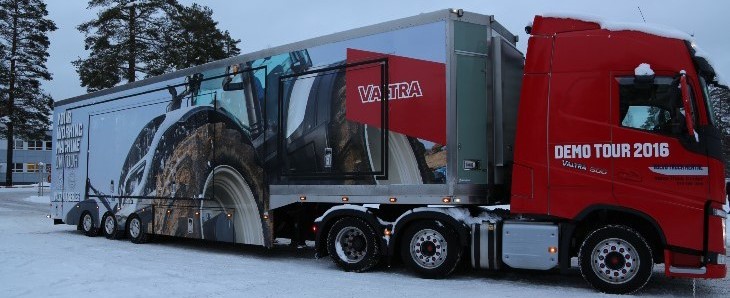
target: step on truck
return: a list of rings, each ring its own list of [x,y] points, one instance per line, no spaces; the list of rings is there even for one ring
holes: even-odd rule
[[[648,282],[655,264],[664,264],[666,276],[692,278],[723,278],[726,274],[724,170],[707,85],[718,84],[714,68],[686,33],[647,26],[619,25],[579,16],[539,15],[525,30],[530,34],[526,57],[515,47],[519,39],[490,16],[453,9],[428,13],[251,53],[60,101],[54,106],[53,223],[75,225],[88,236],[125,237],[138,244],[148,241],[154,234],[270,247],[286,238],[295,246],[313,240],[318,257],[329,255],[342,270],[362,272],[381,264],[401,262],[422,278],[448,277],[462,262],[483,270],[533,269],[566,272],[575,258],[585,280],[601,292],[622,293],[636,291]]]

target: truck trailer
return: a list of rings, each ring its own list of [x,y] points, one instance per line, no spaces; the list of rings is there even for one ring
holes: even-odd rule
[[[74,225],[88,236],[126,237],[135,243],[145,243],[153,234],[272,247],[280,239],[290,239],[295,246],[312,240],[318,257],[328,256],[345,271],[365,272],[385,263],[401,262],[422,278],[448,277],[463,261],[478,269],[569,270],[575,257],[584,279],[599,291],[616,294],[637,291],[649,281],[654,264],[664,264],[666,276],[692,278],[725,278],[725,188],[720,139],[706,88],[719,83],[713,67],[687,34],[643,25],[615,24],[582,16],[540,15],[525,29],[530,35],[526,57],[516,48],[517,38],[492,17],[450,8],[229,58],[57,102],[54,109],[53,192],[50,209],[54,223]]]

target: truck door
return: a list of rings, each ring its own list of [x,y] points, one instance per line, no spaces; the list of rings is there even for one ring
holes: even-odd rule
[[[653,82],[644,83],[636,82],[633,76],[617,76],[613,80],[612,110],[617,111],[612,129],[613,141],[610,147],[602,146],[600,154],[604,157],[610,157],[613,162],[613,172],[614,194],[619,205],[649,213],[662,225],[676,223],[671,229],[677,229],[676,234],[688,236],[680,240],[688,247],[697,247],[702,238],[702,221],[689,221],[682,218],[701,218],[708,192],[709,181],[707,156],[696,150],[697,144],[696,135],[688,133],[685,109],[678,79],[669,75],[655,77]],[[693,111],[689,116],[693,119],[697,112]],[[691,103],[690,108],[695,111],[695,105]],[[695,102],[693,97],[689,103]]]

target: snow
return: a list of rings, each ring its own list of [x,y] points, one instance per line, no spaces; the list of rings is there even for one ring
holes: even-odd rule
[[[486,221],[494,222],[500,220],[500,217],[493,213],[488,211],[484,211],[475,217],[471,216],[468,209],[464,208],[447,206],[440,207],[423,207],[415,208],[406,212],[397,218],[395,222],[395,226],[403,218],[408,215],[412,213],[419,212],[427,212],[427,211],[444,213],[461,222],[468,226]]]
[[[364,213],[368,213],[368,208],[359,205],[345,204],[343,205],[338,205],[333,207],[329,209],[321,216],[315,219],[315,222],[320,222],[329,214],[334,211],[339,210],[354,210],[359,211]]]
[[[643,23],[612,22],[606,20],[599,16],[587,14],[575,13],[543,13],[542,17],[581,20],[579,21],[591,22],[599,24],[602,29],[613,31],[633,31],[642,32],[663,37],[692,41],[692,36],[682,31],[666,26],[657,24]]]
[[[50,204],[50,197],[46,195],[47,196],[31,196],[24,199],[24,201],[29,202],[35,203],[39,203]]]
[[[312,247],[298,249],[280,244],[271,249],[173,238],[159,238],[152,243],[137,245],[125,240],[109,240],[102,237],[86,237],[70,225],[54,225],[45,216],[48,210],[46,206],[24,201],[35,193],[29,190],[25,193],[0,193],[0,287],[3,297],[83,296],[124,297],[202,297],[399,297],[542,297],[574,297],[597,296],[597,292],[590,288],[575,268],[564,276],[553,272],[525,271],[513,271],[496,274],[483,271],[460,271],[450,278],[439,280],[419,279],[400,265],[389,268],[384,266],[367,273],[343,272],[327,258],[315,259]],[[663,276],[663,266],[657,265],[651,282],[638,294],[645,296],[693,296],[693,281],[688,279],[671,279]],[[721,280],[696,280],[698,296],[730,297],[729,277]]]
[[[638,76],[652,76],[655,74],[653,70],[650,65],[651,64],[645,63],[641,63],[635,70],[635,75]]]
[[[21,192],[26,192],[30,190],[38,191],[38,184],[32,184],[30,185],[19,185],[11,187],[0,187],[0,193]],[[44,183],[43,187],[45,191],[49,191],[50,187],[49,183]]]

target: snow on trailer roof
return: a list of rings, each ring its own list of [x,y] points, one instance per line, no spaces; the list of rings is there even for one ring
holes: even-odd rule
[[[695,56],[704,59],[714,71],[715,79],[720,85],[728,86],[727,82],[722,79],[726,78],[718,73],[718,68],[714,66],[707,52],[699,48],[691,35],[675,28],[658,24],[646,23],[612,22],[605,19],[599,16],[589,14],[577,13],[560,13],[548,12],[539,15],[546,18],[569,19],[598,24],[601,29],[612,31],[633,31],[645,33],[662,37],[678,39],[688,41],[695,51]]]

